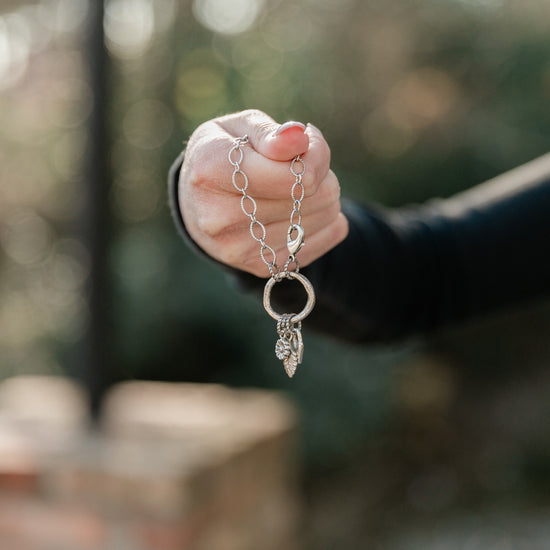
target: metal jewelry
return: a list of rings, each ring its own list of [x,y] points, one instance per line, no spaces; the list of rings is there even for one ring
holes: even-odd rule
[[[241,193],[241,210],[250,220],[249,230],[252,238],[260,244],[260,257],[267,267],[270,275],[264,289],[263,304],[266,311],[277,323],[278,338],[275,348],[275,356],[283,362],[284,368],[289,377],[293,377],[298,366],[302,362],[304,347],[301,331],[301,323],[311,312],[315,304],[315,293],[312,285],[306,277],[299,273],[300,267],[296,255],[305,242],[305,234],[302,224],[301,204],[306,194],[302,180],[306,167],[300,154],[291,161],[290,170],[295,179],[290,194],[293,203],[287,235],[287,248],[289,254],[282,271],[276,263],[276,253],[265,241],[267,235],[265,226],[256,218],[257,208],[256,202],[248,193],[249,180],[246,174],[242,171],[241,166],[244,156],[243,146],[248,143],[248,135],[234,139],[233,146],[228,154],[228,159],[233,168],[232,183],[236,190]],[[284,279],[295,280],[302,284],[307,295],[307,302],[301,312],[280,314],[273,309],[271,303],[271,292],[274,285]]]

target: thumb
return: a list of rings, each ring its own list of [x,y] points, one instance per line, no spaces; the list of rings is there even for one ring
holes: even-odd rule
[[[300,122],[290,121],[281,125],[276,124],[267,131],[263,128],[258,128],[255,133],[250,138],[252,144],[256,150],[267,158],[278,161],[288,161],[307,151],[309,146],[309,137],[305,132],[306,126]]]
[[[239,120],[235,120],[238,126],[237,135],[248,134],[249,142],[258,153],[272,160],[279,161],[289,161],[298,155],[306,152],[309,147],[309,137],[305,132],[306,126],[300,122],[292,121],[279,124],[266,114],[257,110],[250,110],[240,113]]]

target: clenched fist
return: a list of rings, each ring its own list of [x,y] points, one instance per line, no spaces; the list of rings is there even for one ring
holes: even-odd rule
[[[302,205],[302,225],[305,231],[305,245],[298,254],[300,266],[306,266],[327,252],[343,240],[348,232],[348,225],[340,206],[340,187],[336,176],[330,169],[330,150],[320,131],[313,126],[290,121],[281,125],[259,110],[248,110],[208,121],[197,128],[189,140],[179,182],[179,205],[187,230],[194,241],[209,255],[221,262],[260,277],[269,277],[269,270],[260,257],[260,245],[250,235],[250,219],[242,212],[240,204],[241,195],[232,184],[233,168],[227,158],[235,138],[248,135],[249,141],[243,148],[244,154],[241,169],[248,176],[249,184],[247,192],[257,203],[256,217],[266,228],[266,244],[275,250],[278,264],[282,268],[289,254],[286,248],[287,235],[293,203],[290,192],[295,179],[290,170],[290,161],[300,153],[307,167],[303,179],[305,195]]]

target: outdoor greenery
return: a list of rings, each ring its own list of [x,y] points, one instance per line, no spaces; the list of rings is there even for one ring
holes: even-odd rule
[[[428,339],[372,349],[340,343],[306,332],[307,360],[293,381],[288,381],[273,354],[274,326],[255,297],[243,296],[219,269],[191,253],[176,234],[167,208],[166,179],[168,168],[197,124],[218,115],[254,106],[279,121],[300,120],[320,127],[332,149],[334,168],[346,196],[393,206],[451,195],[550,151],[550,4],[545,0],[129,0],[107,0],[105,28],[109,56],[109,118],[110,213],[113,223],[109,254],[114,331],[105,345],[116,360],[114,377],[206,381],[284,389],[300,408],[305,455],[312,474],[347,464],[355,486],[374,479],[361,474],[364,456],[376,457],[380,479],[397,481],[389,492],[416,511],[441,510],[485,496],[531,495],[550,481],[550,445],[543,405],[537,406],[540,388],[550,384],[539,372],[550,356],[544,337],[550,328],[550,312],[544,303],[528,313],[491,319]],[[92,94],[84,66],[82,31],[86,14],[86,0],[38,0],[0,5],[0,376],[27,373],[79,373],[79,344],[87,328],[87,307],[83,289],[90,270],[88,252],[79,239],[79,217],[84,211],[82,166]],[[524,392],[513,401],[520,411],[527,402],[541,413],[531,437],[510,433],[502,416],[500,447],[483,456],[477,441],[495,426],[478,427],[489,409],[508,412],[502,401],[519,382]],[[428,488],[410,481],[420,471],[430,471]],[[467,451],[456,452],[466,440],[476,463],[467,465]]]

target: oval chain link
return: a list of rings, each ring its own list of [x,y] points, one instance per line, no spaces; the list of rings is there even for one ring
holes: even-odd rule
[[[234,187],[241,195],[241,210],[250,220],[249,230],[252,238],[260,244],[260,257],[268,269],[273,279],[278,280],[289,272],[289,268],[293,263],[295,267],[294,273],[299,273],[300,266],[294,254],[289,254],[282,273],[276,262],[276,253],[265,241],[267,234],[265,226],[256,218],[257,206],[256,200],[247,193],[249,183],[247,175],[240,169],[244,158],[244,152],[242,146],[248,143],[248,135],[234,139],[234,144],[228,154],[229,163],[233,166],[232,183]],[[301,205],[305,195],[305,190],[302,179],[306,169],[304,160],[299,155],[291,161],[290,172],[296,178],[291,190],[291,196],[293,207],[290,217],[290,226],[301,225],[302,220]],[[296,167],[297,162],[302,169]]]
[[[295,176],[296,179],[291,190],[291,196],[293,203],[293,209],[290,215],[290,226],[301,225],[302,220],[301,209],[301,203],[305,195],[305,189],[302,181],[302,177],[305,172],[305,163],[299,154],[297,157],[292,160],[290,168],[291,173]],[[302,168],[299,172],[295,168],[296,163],[300,163]],[[299,188],[300,196],[296,198],[296,193]],[[298,219],[294,219],[296,215]]]

